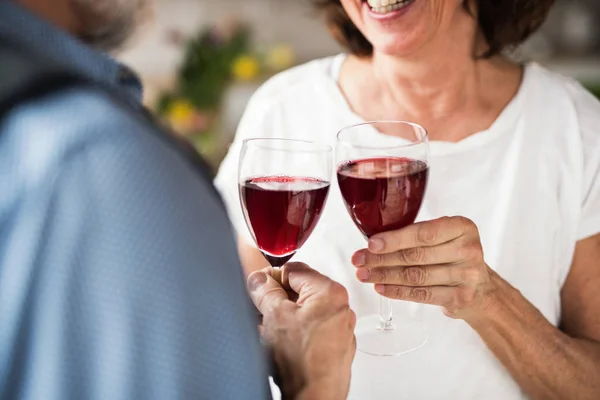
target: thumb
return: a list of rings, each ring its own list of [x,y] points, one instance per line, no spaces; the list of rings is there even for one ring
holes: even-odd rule
[[[285,301],[289,301],[287,293],[283,287],[270,275],[271,268],[266,268],[263,270],[257,271],[249,275],[247,282],[247,287],[251,298],[260,313],[264,315],[269,313],[275,308]]]

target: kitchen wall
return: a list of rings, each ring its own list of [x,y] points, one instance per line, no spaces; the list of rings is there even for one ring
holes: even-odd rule
[[[158,0],[156,21],[141,34],[139,39],[133,42],[130,49],[119,56],[143,75],[151,86],[164,86],[168,83],[181,57],[181,52],[169,42],[169,32],[176,30],[188,35],[194,34],[201,26],[229,18],[236,18],[250,23],[257,44],[266,46],[283,42],[292,45],[300,62],[340,52],[340,48],[328,34],[326,28],[310,7],[309,0]]]

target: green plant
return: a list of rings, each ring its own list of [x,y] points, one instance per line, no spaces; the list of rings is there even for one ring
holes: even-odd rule
[[[591,85],[586,85],[587,89],[600,100],[600,84],[593,84]]]
[[[236,59],[250,51],[250,32],[248,28],[242,25],[236,25],[230,34],[222,33],[212,27],[202,31],[195,37],[185,43],[183,62],[177,72],[177,86],[172,92],[166,93],[160,98],[157,106],[159,113],[166,114],[174,101],[184,100],[199,110],[206,111],[214,111],[219,107],[226,88],[232,79],[232,66]]]

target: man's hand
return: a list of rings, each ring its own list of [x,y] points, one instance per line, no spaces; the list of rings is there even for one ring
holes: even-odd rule
[[[252,273],[248,279],[248,288],[255,305],[263,315],[262,336],[264,341],[272,347],[274,358],[280,373],[282,391],[284,398],[294,398],[345,399],[348,393],[351,367],[356,348],[354,333],[356,317],[349,307],[347,291],[340,285],[301,263],[290,263],[283,268],[283,287],[272,276],[272,267]],[[289,300],[297,297],[296,301]]]

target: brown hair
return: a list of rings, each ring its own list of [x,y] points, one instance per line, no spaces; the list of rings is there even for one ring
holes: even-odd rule
[[[487,58],[501,53],[504,49],[516,46],[522,43],[543,24],[555,0],[473,0],[464,2],[465,8],[477,17],[480,30],[489,47],[481,57]],[[340,0],[311,0],[316,8],[324,13],[328,27],[334,38],[352,53],[358,56],[370,56],[373,51],[373,46],[358,29],[347,15],[341,4]]]

